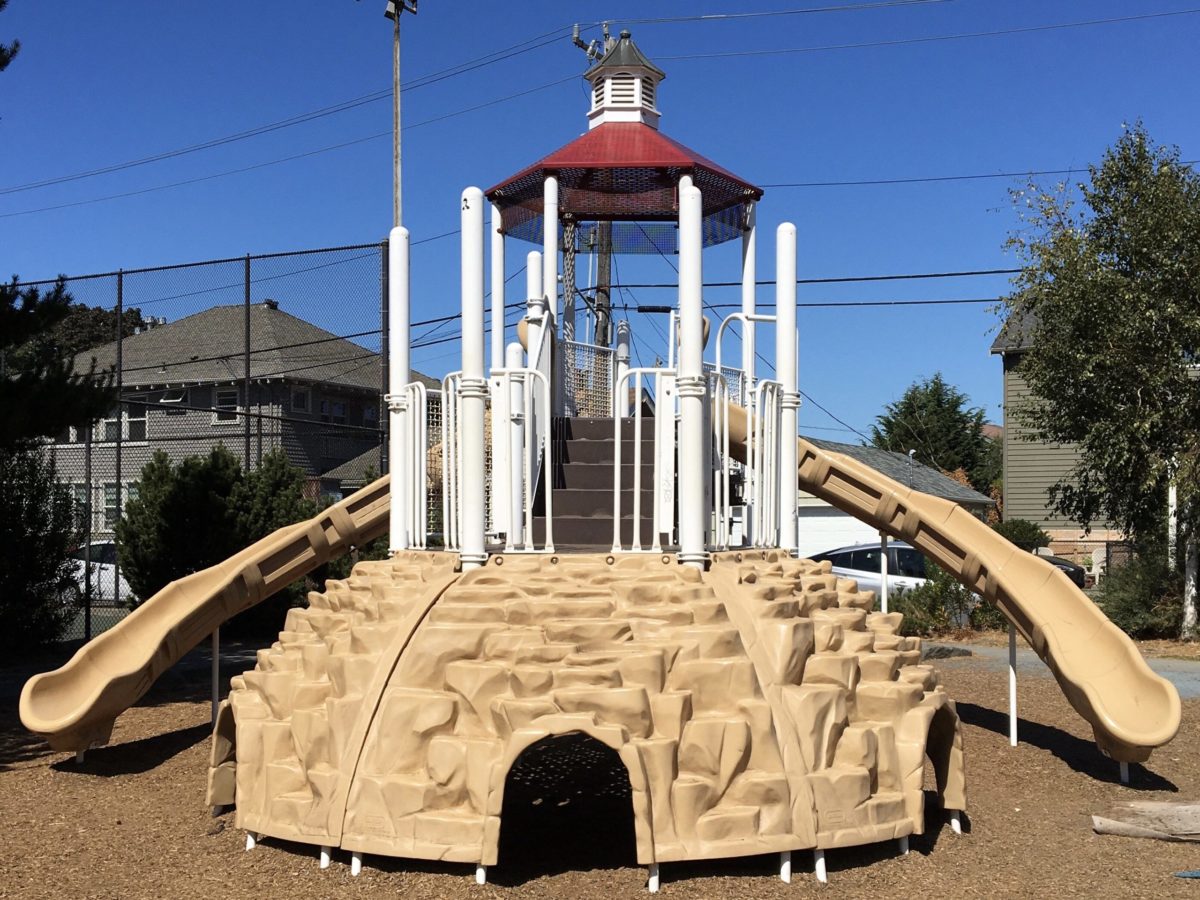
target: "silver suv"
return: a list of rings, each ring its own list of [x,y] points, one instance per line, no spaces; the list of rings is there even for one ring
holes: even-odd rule
[[[832,570],[836,575],[855,579],[861,590],[871,590],[879,592],[881,585],[881,548],[879,543],[863,543],[839,548],[811,556],[817,562],[828,560],[832,563]],[[888,558],[887,563],[889,594],[893,594],[899,589],[907,590],[924,584],[926,579],[925,557],[905,541],[889,541],[887,547]]]

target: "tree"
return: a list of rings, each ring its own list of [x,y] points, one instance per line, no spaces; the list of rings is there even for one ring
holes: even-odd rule
[[[93,366],[87,373],[75,374],[74,353],[54,338],[54,332],[70,314],[71,299],[61,278],[51,290],[43,292],[36,287],[20,287],[15,278],[11,283],[0,283],[0,447],[18,448],[39,438],[55,435],[68,426],[86,424],[104,415],[117,400],[111,377],[96,374]]]
[[[19,51],[20,47],[20,42],[14,39],[11,43],[7,44],[0,43],[0,71],[6,69],[9,64]],[[0,0],[0,12],[3,12],[8,3],[8,0]]]
[[[872,443],[875,447],[905,453],[913,449],[915,460],[948,473],[961,469],[966,472],[972,487],[984,494],[1001,477],[1000,446],[984,434],[985,415],[982,409],[969,407],[969,398],[944,380],[939,372],[933,377],[910,386],[898,402],[885,406],[885,413],[877,417],[877,425],[872,427]]]
[[[171,581],[216,564],[242,549],[236,512],[228,501],[243,479],[239,461],[220,443],[205,456],[190,456],[175,466],[163,451],[156,451],[142,470],[135,497],[131,497],[116,528],[120,564],[125,577],[139,601],[147,599]]]
[[[1035,441],[1078,445],[1079,461],[1050,491],[1054,508],[1085,526],[1104,521],[1122,529],[1146,554],[1161,552],[1166,543],[1169,486],[1175,485],[1179,499],[1176,524],[1186,550],[1182,636],[1192,638],[1196,627],[1197,528],[1200,524],[1200,239],[1200,175],[1179,161],[1179,150],[1156,145],[1140,123],[1128,128],[1097,165],[1089,166],[1089,182],[1043,190],[1034,185],[1014,194],[1025,225],[1008,243],[1022,257],[1023,267],[1001,309],[1005,319],[1023,323],[1027,336],[1018,368],[1033,396],[1015,413]]]
[[[53,462],[44,454],[31,450],[0,450],[0,656],[27,651],[60,639],[64,630],[79,611],[80,599],[74,566],[69,555],[77,546],[80,538],[72,500],[66,488],[56,481]]]

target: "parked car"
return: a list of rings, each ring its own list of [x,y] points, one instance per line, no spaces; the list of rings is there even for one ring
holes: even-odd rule
[[[879,591],[881,587],[881,549],[879,543],[864,543],[839,548],[811,556],[814,561],[830,560],[834,574],[856,580],[861,590]],[[899,541],[889,541],[887,547],[888,557],[887,564],[889,592],[914,588],[926,582],[925,560],[922,554],[907,543]]]
[[[84,597],[87,586],[85,556],[89,557],[91,573],[91,596],[93,605],[123,606],[133,599],[133,593],[117,566],[117,549],[112,541],[93,542],[89,547],[81,547],[71,554],[73,562],[75,579],[78,585],[79,597]]]
[[[1040,558],[1050,563],[1065,573],[1075,585],[1081,589],[1085,588],[1085,582],[1086,570],[1077,564],[1069,560],[1057,556],[1043,555],[1039,554]]]

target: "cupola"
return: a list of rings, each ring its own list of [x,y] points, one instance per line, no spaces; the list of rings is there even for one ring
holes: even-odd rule
[[[628,30],[622,30],[618,39],[599,61],[584,76],[592,85],[589,119],[590,129],[609,122],[640,123],[657,128],[660,115],[656,104],[657,86],[665,77],[665,73],[654,65],[635,45]]]

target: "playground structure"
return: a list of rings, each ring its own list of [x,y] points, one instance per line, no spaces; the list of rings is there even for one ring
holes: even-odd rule
[[[427,433],[424,386],[409,380],[408,230],[393,228],[389,246],[389,454],[391,474],[310,520],[281,530],[219,565],[170,585],[56,671],[30,679],[21,696],[21,721],[57,749],[80,751],[107,741],[114,721],[176,660],[232,616],[353,545],[389,533],[390,559],[363,564],[290,613],[278,640],[233,684],[216,717],[208,791],[210,806],[234,805],[251,847],[261,834],[316,845],[326,866],[334,846],[350,851],[355,874],[368,854],[474,863],[480,881],[497,862],[507,776],[528,748],[583,734],[618,754],[628,777],[638,862],[649,866],[652,891],[662,862],[778,852],[781,877],[790,878],[792,851],[813,850],[820,879],[827,849],[909,837],[925,828],[924,764],[931,761],[940,802],[956,830],[967,803],[960,722],[917,639],[899,636],[900,615],[875,611],[876,598],[818,564],[795,558],[797,490],[804,489],[917,548],[1004,613],[1049,667],[1105,754],[1122,763],[1144,760],[1179,728],[1179,695],[1148,668],[1131,642],[1060,571],[1010,544],[962,508],[901,486],[860,463],[797,439],[796,231],[789,223],[776,229],[776,312],[765,316],[756,306],[757,188],[658,132],[657,87],[664,76],[624,34],[586,75],[592,86],[589,133],[485,192],[462,192],[462,368],[443,382],[443,432]],[[597,247],[607,252],[679,252],[679,290],[665,367],[630,367],[628,325],[596,302],[578,316],[575,255]],[[742,309],[705,335],[701,260],[703,248],[736,238],[742,239]],[[504,345],[506,237],[541,245],[527,256],[526,311],[517,342]],[[485,198],[490,202],[491,365],[484,368]],[[444,549],[428,549],[430,471],[441,485]],[[756,336],[774,330],[775,378],[758,375]],[[730,327],[741,329],[740,367],[723,362],[720,345]]]

